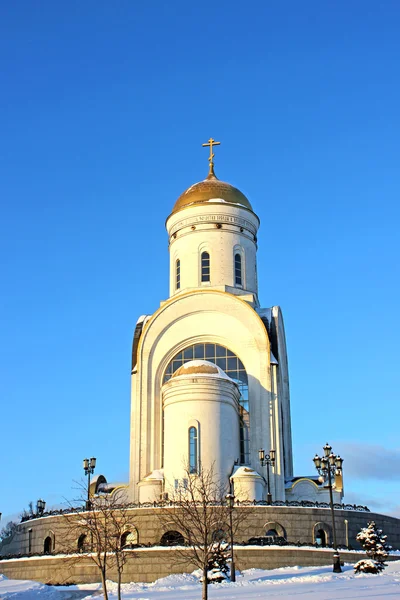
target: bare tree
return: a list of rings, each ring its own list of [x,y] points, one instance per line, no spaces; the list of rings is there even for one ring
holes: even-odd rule
[[[197,474],[192,474],[188,466],[184,468],[184,477],[170,499],[170,505],[157,515],[164,529],[172,527],[183,536],[186,547],[177,547],[174,554],[178,561],[187,565],[189,561],[202,571],[202,600],[208,600],[208,570],[216,551],[216,543],[228,540],[230,509],[226,499],[226,494],[229,488],[228,484],[222,486],[215,476],[213,466],[209,469],[200,468]],[[251,508],[236,507],[233,511],[233,532],[236,533],[239,525],[250,515]]]
[[[81,556],[85,556],[94,562],[100,574],[105,600],[108,600],[107,579],[108,569],[115,567],[117,572],[118,600],[121,600],[121,586],[123,570],[127,560],[127,549],[125,541],[128,533],[131,531],[130,514],[118,490],[112,494],[97,497],[87,504],[87,510],[77,513],[65,514],[66,530],[62,545],[65,552],[78,552]]]

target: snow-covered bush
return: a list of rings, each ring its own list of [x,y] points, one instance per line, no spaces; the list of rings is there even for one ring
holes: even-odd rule
[[[230,551],[230,547],[227,543],[222,541],[223,542],[216,542],[212,548],[212,554],[208,563],[207,578],[209,583],[219,583],[226,580],[229,580],[229,570],[228,563]]]
[[[361,529],[356,538],[367,554],[368,558],[357,562],[354,566],[355,573],[372,573],[376,574],[382,571],[387,565],[385,562],[388,556],[388,551],[392,548],[386,542],[387,536],[383,534],[382,530],[377,528],[375,522],[371,521],[366,528]]]

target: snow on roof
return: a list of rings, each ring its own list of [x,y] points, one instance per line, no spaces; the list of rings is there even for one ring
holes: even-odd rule
[[[225,379],[232,381],[232,379],[219,367],[213,363],[205,360],[192,360],[185,363],[175,371],[175,372],[172,376],[173,379],[180,379],[184,377],[190,377],[190,378],[194,376],[213,377]]]
[[[144,477],[145,480],[163,480],[164,478],[164,473],[163,469],[156,469],[151,472]]]
[[[233,478],[243,478],[250,477],[261,478],[261,477],[258,472],[251,468],[246,466],[235,466],[233,472],[231,476]]]

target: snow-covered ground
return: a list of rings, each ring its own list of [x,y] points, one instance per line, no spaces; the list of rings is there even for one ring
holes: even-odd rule
[[[238,576],[236,584],[226,583],[209,585],[209,595],[211,600],[246,600],[267,599],[288,600],[293,598],[319,600],[400,600],[400,561],[390,563],[383,573],[378,575],[355,575],[351,565],[346,565],[342,574],[333,574],[330,567],[288,567],[269,571],[256,569],[247,570]],[[100,600],[100,584],[91,584],[63,587],[52,587],[33,582],[9,580],[0,575],[0,600],[77,600],[82,598]],[[135,583],[123,584],[123,598],[127,600],[199,600],[201,596],[201,584],[193,574],[170,575],[151,584]],[[110,582],[109,586],[112,600],[116,598],[116,585]]]

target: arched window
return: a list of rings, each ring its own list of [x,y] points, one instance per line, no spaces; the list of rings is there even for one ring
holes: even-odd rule
[[[242,259],[241,254],[237,253],[236,252],[234,261],[235,267],[235,285],[242,285]]]
[[[82,552],[87,552],[87,538],[86,534],[81,534],[78,539],[77,545],[78,549],[78,552],[84,553]]]
[[[45,554],[49,554],[51,553],[53,549],[52,540],[51,536],[47,536],[44,541],[44,552]]]
[[[192,475],[198,473],[198,435],[197,428],[192,425],[189,429],[189,471]]]
[[[249,431],[250,425],[249,406],[248,379],[246,371],[242,362],[232,351],[227,348],[217,344],[211,343],[199,343],[187,347],[182,351],[175,355],[168,365],[164,375],[163,383],[169,380],[174,372],[185,363],[192,360],[206,360],[215,364],[221,368],[225,373],[237,383],[241,394],[239,401],[240,405],[240,464],[249,464],[250,457],[249,450]]]
[[[176,288],[177,290],[180,289],[180,282],[181,284],[180,278],[181,274],[180,269],[180,259],[177,259],[176,262]]]
[[[180,532],[176,531],[169,531],[165,533],[164,534],[160,540],[160,544],[163,546],[167,546],[184,545],[184,538],[182,534]]]
[[[201,281],[204,282],[210,282],[210,256],[208,252],[203,252],[201,255]]]
[[[121,547],[124,548],[130,548],[137,545],[138,543],[138,535],[136,530],[132,530],[134,531],[127,531],[122,534],[121,539]]]

